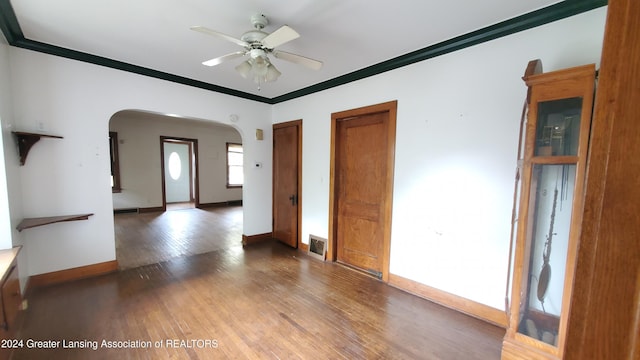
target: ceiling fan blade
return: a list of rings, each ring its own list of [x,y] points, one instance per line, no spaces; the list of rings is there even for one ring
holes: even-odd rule
[[[319,70],[323,65],[322,61],[315,60],[310,58],[295,54],[283,51],[276,50],[271,53],[277,58],[294,63],[299,64],[314,70]]]
[[[225,55],[204,62],[201,64],[208,66],[214,66],[228,60],[233,59],[244,56],[247,53],[244,51],[240,51],[236,52]]]
[[[295,31],[295,30],[286,25],[285,25],[263,38],[261,42],[266,48],[272,49],[278,46],[295,39],[301,36]]]
[[[236,38],[217,31],[212,30],[208,28],[201,26],[193,26],[189,29],[209,35],[215,36],[220,38],[237,44],[244,47],[250,47],[250,44],[245,41]]]

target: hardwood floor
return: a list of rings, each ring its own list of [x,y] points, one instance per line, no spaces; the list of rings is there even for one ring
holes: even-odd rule
[[[178,210],[188,209],[192,209],[196,208],[195,203],[196,202],[179,202],[175,203],[167,203],[166,206],[167,211]]]
[[[34,289],[27,295],[29,305],[16,338],[23,341],[23,348],[14,350],[12,359],[363,359],[499,359],[503,329],[438,305],[391,287],[369,276],[334,263],[326,263],[274,241],[255,244],[242,248],[232,235],[228,240],[223,233],[217,250],[195,255],[184,254],[159,263],[130,268],[108,275]],[[183,220],[201,230],[175,230],[177,234],[209,233],[209,227],[196,225],[198,216],[209,216],[196,211],[194,220]],[[179,221],[174,218],[153,214],[153,221]],[[141,227],[161,240],[168,236]],[[56,348],[42,348],[53,344]]]
[[[233,246],[241,246],[242,240],[242,206],[228,206],[203,209],[184,207],[176,207],[165,212],[135,213],[116,214],[114,217],[116,245],[116,256],[120,269],[126,269],[165,261],[176,257],[194,255],[226,248]],[[179,203],[171,206],[179,206]]]

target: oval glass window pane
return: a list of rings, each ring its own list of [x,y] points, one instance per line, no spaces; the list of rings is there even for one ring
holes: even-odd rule
[[[170,177],[174,180],[178,180],[180,178],[181,174],[181,160],[179,154],[176,152],[172,152],[169,157],[168,165],[169,169],[169,173]]]

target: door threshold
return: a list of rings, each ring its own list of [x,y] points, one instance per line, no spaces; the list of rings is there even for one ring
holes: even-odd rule
[[[357,272],[366,275],[375,279],[378,280],[382,281],[382,273],[380,272],[375,272],[377,271],[363,269],[347,263],[337,260],[336,263],[346,268]]]

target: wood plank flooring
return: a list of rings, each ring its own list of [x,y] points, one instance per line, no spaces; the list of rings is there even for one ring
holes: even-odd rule
[[[501,341],[504,330],[400,291],[363,274],[332,263],[324,263],[278,243],[267,242],[246,247],[235,247],[126,270],[106,276],[36,289],[29,297],[30,306],[19,334],[20,339],[63,341],[98,341],[98,349],[21,349],[13,353],[13,359],[275,359],[499,359]],[[150,341],[151,347],[144,349],[113,349],[100,347],[103,341]],[[204,345],[206,340],[215,340],[216,348]],[[182,347],[173,339],[186,341]]]
[[[116,256],[120,269],[126,269],[165,261],[176,257],[194,255],[226,248],[233,246],[241,246],[242,240],[242,206],[227,206],[203,209],[184,207],[175,207],[167,212],[131,213],[118,214],[114,215],[116,246]],[[166,206],[178,206],[182,204],[175,204]]]
[[[28,294],[29,308],[25,313],[16,339],[23,340],[23,348],[13,351],[12,359],[364,359],[499,359],[504,330],[396,289],[366,275],[334,263],[326,263],[274,241],[241,247],[232,235],[226,243],[225,233],[221,233],[217,250],[195,255],[182,254],[161,262],[123,270],[113,274],[35,289]],[[196,214],[194,220],[183,219],[184,224],[201,230],[164,228],[174,234],[192,234],[202,232],[201,236],[215,238],[206,226],[198,227]],[[165,239],[171,236],[145,228],[155,226],[138,224],[138,231]],[[152,221],[181,223],[175,218],[152,214]],[[80,345],[86,348],[69,348],[69,345]],[[28,339],[50,343],[32,343]],[[43,345],[57,345],[46,350]]]

